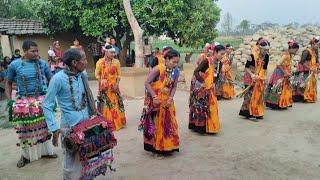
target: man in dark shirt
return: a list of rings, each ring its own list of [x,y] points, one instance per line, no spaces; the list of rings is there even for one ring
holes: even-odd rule
[[[97,42],[92,42],[94,43],[90,43],[88,47],[86,48],[92,53],[95,67],[96,67],[96,64],[98,60],[102,57],[101,49],[101,45]]]
[[[12,56],[11,61],[13,61],[17,59],[21,58],[20,51],[19,49],[15,49],[14,53],[15,52],[16,53]]]

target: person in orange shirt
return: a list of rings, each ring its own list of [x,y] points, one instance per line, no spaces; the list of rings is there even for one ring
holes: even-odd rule
[[[266,106],[271,108],[274,109],[285,109],[289,107],[292,107],[292,91],[291,84],[289,79],[291,76],[292,57],[295,55],[299,48],[298,44],[292,41],[291,40],[288,44],[288,51],[283,53],[282,57],[277,61],[277,66],[274,71],[269,81],[269,84],[267,88],[266,87],[266,92],[265,96]]]
[[[73,42],[73,45],[69,47],[72,48],[77,48],[84,52],[84,47],[83,49],[82,44],[81,46],[77,38],[75,38]]]
[[[99,80],[99,92],[98,99],[100,103],[98,108],[99,112],[113,124],[115,130],[119,130],[126,126],[126,121],[125,110],[122,97],[120,93],[119,85],[121,72],[120,69],[120,61],[114,58],[116,54],[115,49],[111,45],[107,45],[104,49],[105,51],[105,55],[103,58],[99,59],[96,65],[95,73],[95,77]]]
[[[293,101],[296,102],[306,102],[313,103],[317,101],[317,81],[316,76],[319,69],[319,63],[318,50],[320,46],[320,37],[313,37],[310,43],[310,47],[305,49],[302,54],[301,59],[298,64],[297,69],[294,76],[293,85]]]

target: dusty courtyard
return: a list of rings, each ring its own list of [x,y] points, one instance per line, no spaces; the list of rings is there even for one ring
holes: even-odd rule
[[[210,136],[201,136],[187,129],[188,117],[188,92],[179,90],[176,94],[175,101],[180,138],[180,152],[161,160],[157,160],[143,150],[142,133],[137,130],[143,104],[143,99],[126,100],[127,127],[114,134],[118,140],[118,146],[114,150],[116,172],[99,177],[98,179],[126,179],[130,180],[167,179],[178,180],[193,179],[199,180],[206,179],[242,179],[246,180],[251,179],[257,180],[268,179],[295,179],[310,180],[320,179],[320,121],[319,102],[315,104],[294,104],[294,108],[284,111],[274,111],[267,109],[263,120],[256,122],[243,119],[237,115],[243,99],[236,99],[228,101],[219,101],[219,113],[222,126],[220,134]],[[15,145],[16,135],[13,129],[0,129],[0,150],[0,180],[36,179],[49,180],[62,179],[62,153],[60,147],[54,149],[60,157],[54,160],[43,159],[31,163],[20,169],[15,166],[20,155],[19,150]],[[96,87],[96,83],[91,81],[91,87]]]

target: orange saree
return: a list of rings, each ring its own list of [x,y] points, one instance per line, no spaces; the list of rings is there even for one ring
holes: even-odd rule
[[[246,88],[249,88],[248,92],[245,94],[244,99],[239,115],[247,117],[247,118],[252,117],[261,118],[264,114],[264,90],[265,86],[263,81],[266,74],[266,69],[263,69],[264,63],[268,63],[269,59],[265,60],[260,59],[258,54],[254,52],[252,56],[251,54],[252,60],[250,61],[254,61],[255,66],[251,66],[248,68],[258,76],[256,81],[254,82],[251,78],[250,74],[246,72],[245,76],[244,77],[244,82],[248,87]],[[267,54],[265,58],[270,58]]]
[[[285,52],[279,61],[278,61],[277,65],[281,66],[284,71],[284,73],[280,68],[276,67],[271,77],[268,85],[266,89],[265,99],[266,103],[266,106],[271,108],[274,109],[284,109],[292,106],[293,101],[292,100],[292,90],[291,85],[289,79],[289,77],[285,77],[285,74],[291,74],[292,57],[291,56],[287,51],[286,54]]]
[[[145,99],[143,112],[140,120],[141,120],[140,128],[143,129],[144,139],[144,150],[148,151],[160,153],[164,152],[179,151],[179,144],[178,125],[176,120],[176,116],[175,107],[173,99],[171,104],[169,107],[165,107],[168,100],[171,100],[170,95],[173,88],[173,84],[177,79],[179,75],[179,71],[176,67],[171,74],[167,74],[165,64],[160,64],[154,68],[159,68],[160,73],[156,80],[151,83],[152,89],[160,102],[159,107],[154,107],[153,100],[150,94],[147,92]]]
[[[209,62],[209,66],[205,73],[201,74],[205,84],[205,88],[200,87],[199,81],[195,81],[194,88],[191,93],[189,108],[190,108],[189,119],[189,129],[191,129],[202,134],[207,133],[218,133],[220,130],[220,124],[218,111],[218,107],[217,98],[215,94],[214,88],[214,78],[215,80],[214,73],[215,69],[213,63],[213,61],[210,57]]]
[[[224,56],[222,60],[222,65],[223,63],[221,74],[223,80],[222,89],[222,98],[227,99],[229,99],[235,96],[236,95],[233,83],[233,76],[231,71],[230,62],[229,58],[226,56]]]
[[[125,126],[126,122],[125,111],[122,97],[121,96],[119,88],[115,89],[114,88],[121,73],[120,70],[120,63],[118,59],[114,59],[109,63],[103,58],[101,58],[96,65],[95,75],[97,79],[98,79],[100,83],[99,88],[99,94],[98,99],[104,102],[104,104],[101,111],[102,115],[112,122],[115,130],[119,130]]]
[[[317,83],[316,74],[315,70],[317,70],[319,66],[316,59],[318,58],[316,53],[315,53],[309,48],[305,49],[308,51],[311,56],[311,60],[306,62],[310,63],[309,64],[310,69],[305,66],[304,65],[304,64],[299,63],[295,75],[293,82],[293,90],[294,88],[293,95],[293,99],[295,102],[302,101],[310,103],[313,103],[317,101]]]

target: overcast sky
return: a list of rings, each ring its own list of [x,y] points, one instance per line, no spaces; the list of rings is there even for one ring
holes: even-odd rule
[[[297,22],[300,24],[311,23],[320,22],[320,0],[218,0],[217,4],[222,10],[221,15],[221,19],[218,27],[219,29],[222,18],[225,13],[230,12],[235,20],[233,25],[237,25],[242,21],[240,20],[246,19],[255,24],[259,24],[263,22],[269,21],[273,23],[277,23],[281,25],[287,24],[291,22]]]

